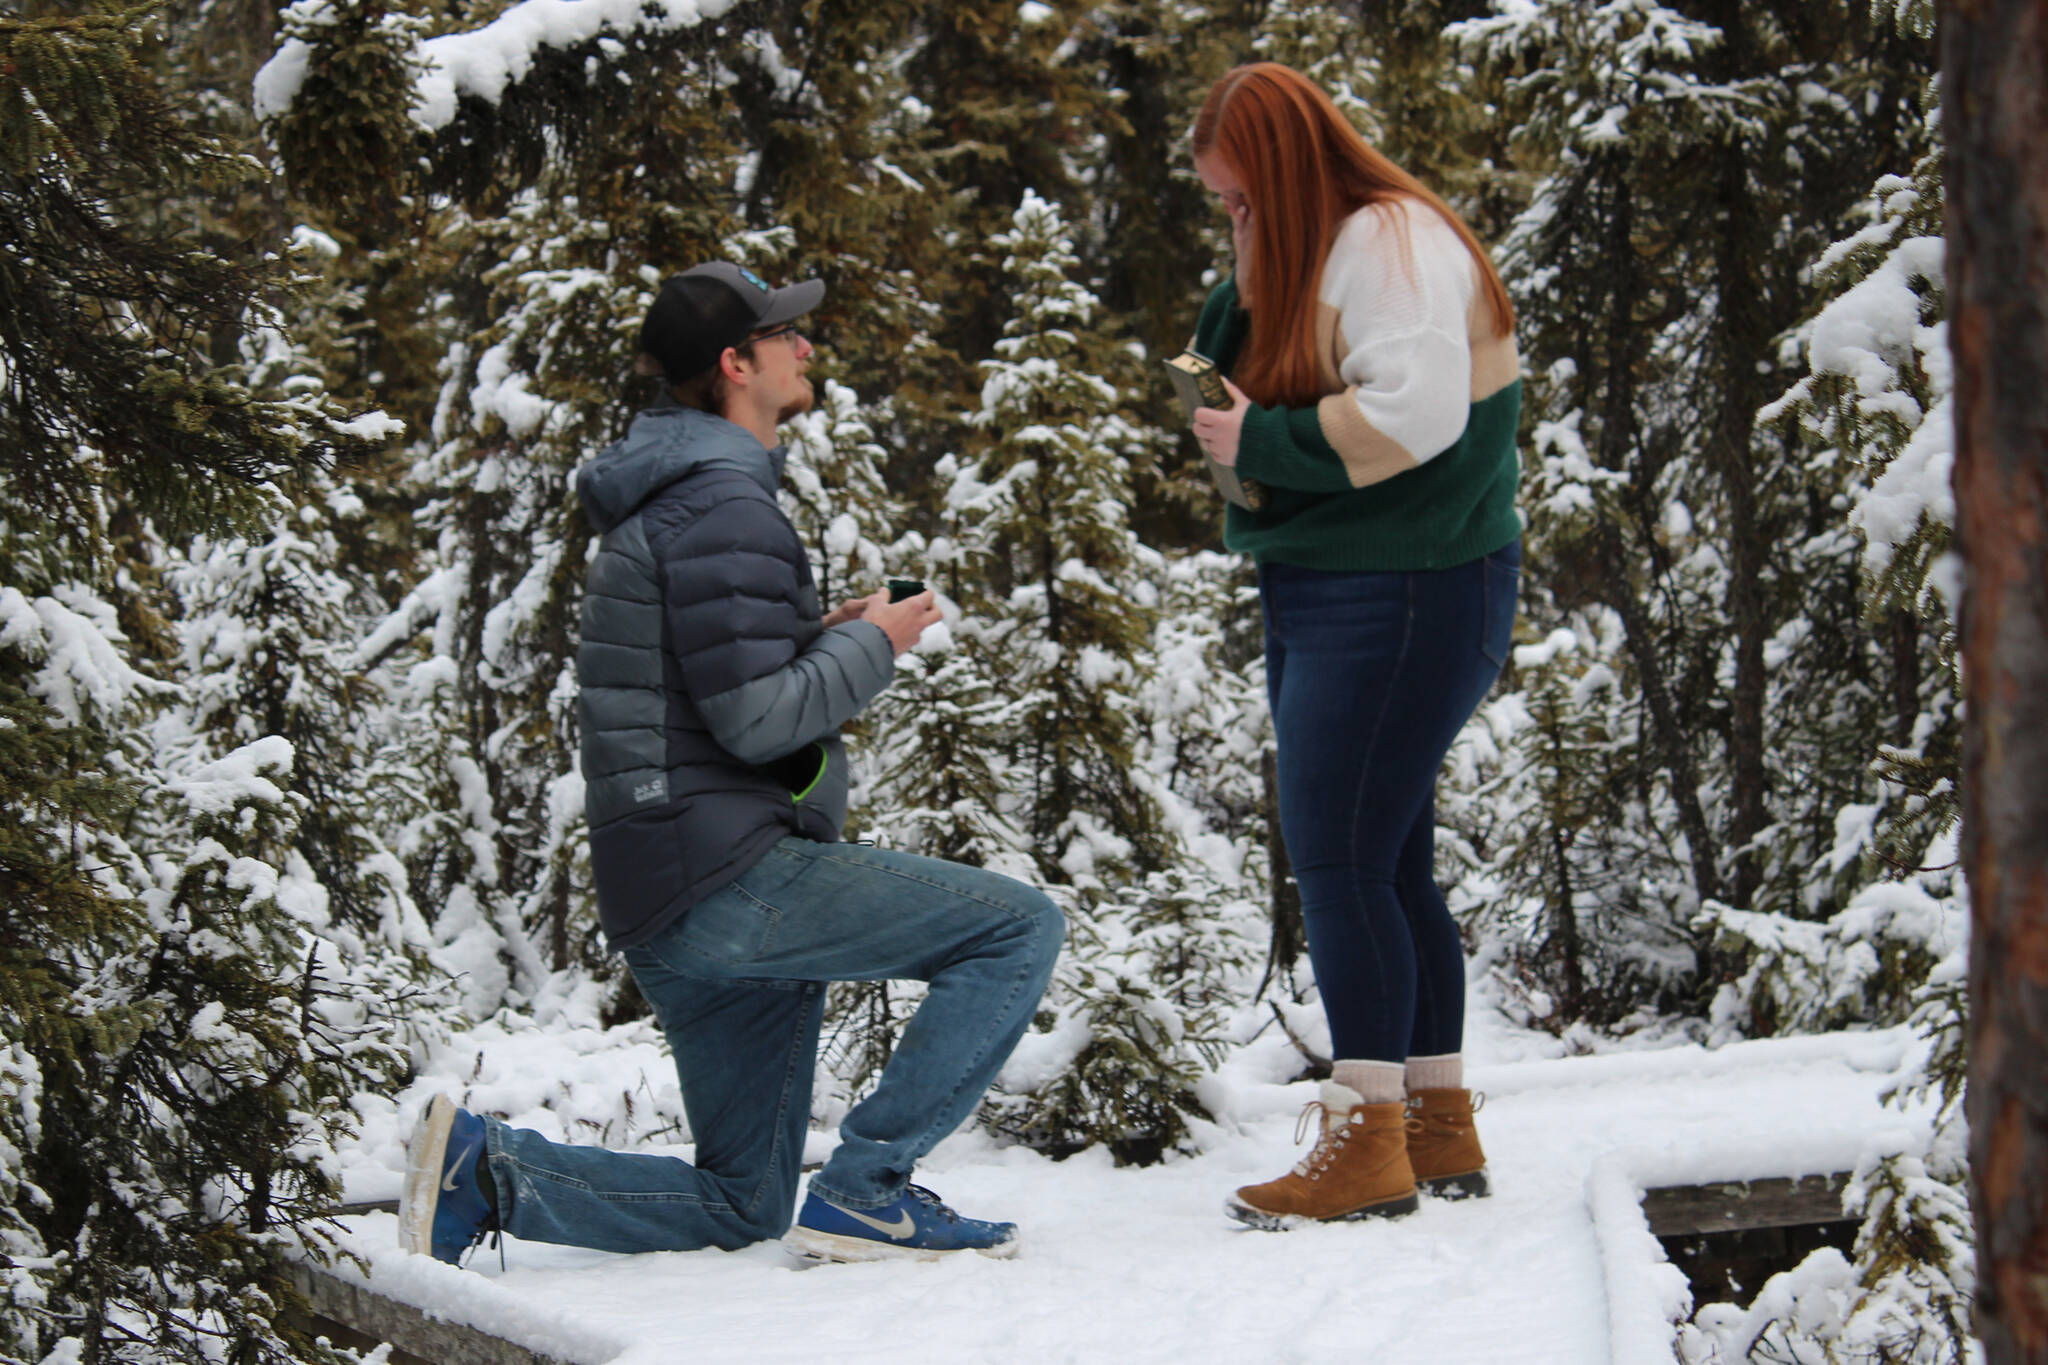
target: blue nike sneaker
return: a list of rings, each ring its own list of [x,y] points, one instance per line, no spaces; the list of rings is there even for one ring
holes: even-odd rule
[[[788,1250],[812,1260],[845,1262],[901,1258],[933,1260],[955,1252],[972,1251],[994,1258],[1012,1258],[1019,1247],[1015,1223],[982,1221],[961,1216],[930,1190],[910,1184],[895,1202],[877,1209],[855,1210],[834,1204],[815,1193],[809,1193],[794,1225],[781,1241]]]
[[[494,1203],[483,1190],[486,1129],[480,1117],[456,1107],[445,1094],[435,1096],[422,1114],[407,1144],[409,1161],[399,1209],[399,1237],[401,1248],[459,1266],[470,1248],[499,1226]]]

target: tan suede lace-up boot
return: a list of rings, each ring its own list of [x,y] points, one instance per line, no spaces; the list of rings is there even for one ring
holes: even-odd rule
[[[1410,1118],[1402,1101],[1369,1105],[1352,1089],[1326,1080],[1319,1099],[1305,1107],[1295,1140],[1300,1141],[1307,1122],[1319,1117],[1321,1130],[1315,1146],[1291,1172],[1271,1182],[1243,1187],[1226,1201],[1226,1211],[1237,1220],[1265,1229],[1282,1229],[1306,1222],[1399,1216],[1416,1211],[1419,1201],[1407,1153]]]
[[[1476,1133],[1474,1113],[1483,1106],[1483,1097],[1464,1089],[1424,1089],[1413,1092],[1408,1102],[1416,1123],[1408,1133],[1407,1150],[1416,1183],[1433,1194],[1448,1199],[1483,1197],[1490,1193],[1484,1154]]]

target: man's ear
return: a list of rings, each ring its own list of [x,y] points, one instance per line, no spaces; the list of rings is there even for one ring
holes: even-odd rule
[[[728,383],[745,385],[749,376],[747,370],[740,368],[746,363],[736,348],[728,347],[720,354],[719,365],[722,376]]]

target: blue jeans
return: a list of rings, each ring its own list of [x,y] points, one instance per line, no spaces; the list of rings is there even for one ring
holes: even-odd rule
[[[918,979],[930,987],[874,1088],[843,1120],[839,1145],[810,1189],[852,1209],[883,1207],[900,1195],[917,1161],[968,1117],[1030,1022],[1058,954],[1065,924],[1058,909],[1037,889],[981,869],[857,844],[827,844],[784,838],[748,871],[695,906],[665,932],[623,954],[669,1041],[696,1147],[696,1161],[562,1144],[487,1118],[488,1146],[504,1230],[515,1237],[623,1252],[737,1247],[782,1234],[790,1225],[798,1182],[826,984],[835,980]]]
[[[1456,1053],[1462,1046],[1464,967],[1462,942],[1433,876],[1434,784],[1449,747],[1496,679],[1510,647],[1520,561],[1519,541],[1491,555],[1451,569],[1415,572],[1327,572],[1274,563],[1260,566],[1269,699],[1276,727],[1281,832],[1299,886],[1311,960],[1330,1027],[1335,1058],[1391,1062]]]

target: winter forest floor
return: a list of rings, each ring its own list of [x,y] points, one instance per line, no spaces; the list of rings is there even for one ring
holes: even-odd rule
[[[1467,1051],[1496,1193],[1485,1201],[1430,1202],[1407,1220],[1266,1233],[1239,1228],[1219,1208],[1230,1188],[1278,1174],[1299,1154],[1290,1134],[1314,1084],[1286,1080],[1299,1058],[1275,1035],[1237,1052],[1203,1097],[1219,1120],[1197,1131],[1201,1155],[1119,1170],[1098,1150],[1059,1163],[968,1129],[941,1144],[918,1176],[967,1214],[1017,1220],[1026,1242],[1017,1260],[807,1266],[771,1243],[742,1250],[620,1256],[507,1240],[504,1269],[487,1246],[460,1270],[397,1251],[394,1217],[379,1212],[348,1220],[349,1237],[379,1293],[577,1365],[793,1361],[1268,1362],[1378,1361],[1396,1365],[1641,1365],[1672,1360],[1672,1323],[1688,1292],[1642,1218],[1643,1188],[1846,1171],[1869,1149],[1897,1145],[1926,1115],[1885,1105],[1881,1094],[1918,1044],[1902,1029],[1739,1043],[1712,1051],[1690,1044],[1561,1058],[1558,1040],[1516,1031],[1480,1010]],[[409,1119],[435,1089],[557,1136],[572,1130],[622,1146],[690,1153],[651,1127],[678,1108],[665,1054],[644,1024],[601,1031],[571,1005],[549,1026],[489,1024],[440,1048],[405,1095],[363,1099],[364,1132],[342,1155],[350,1200],[395,1198]],[[830,1136],[814,1132],[810,1160],[829,1150]]]

